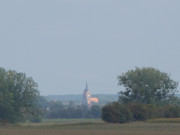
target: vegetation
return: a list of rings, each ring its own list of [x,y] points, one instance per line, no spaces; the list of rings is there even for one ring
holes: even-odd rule
[[[74,118],[100,118],[101,116],[101,110],[100,106],[96,105],[93,105],[93,106],[89,108],[88,106],[77,105],[72,101],[67,104],[63,104],[62,102],[58,101],[56,102],[52,101],[48,101],[41,97],[40,103],[41,103],[43,114],[43,118],[50,119],[65,118],[69,118],[67,119]]]
[[[151,119],[146,122],[155,123],[180,123],[180,118],[160,118],[158,119]]]
[[[40,121],[39,108],[36,101],[39,95],[38,86],[36,82],[30,77],[25,77],[27,76],[23,73],[19,73],[15,71],[11,70],[5,70],[4,68],[0,68],[0,116],[0,122],[3,123],[13,123],[26,120],[36,121]]]
[[[132,120],[132,115],[130,111],[127,107],[123,105],[118,103],[119,102],[114,102],[114,103],[107,105],[102,108],[102,119],[107,122],[120,123],[124,123]]]
[[[119,100],[124,103],[132,102],[148,104],[174,104],[175,99],[175,92],[177,92],[177,89],[178,83],[171,79],[167,73],[161,72],[157,69],[151,68],[137,68],[134,70],[129,70],[128,72],[124,73],[118,77],[119,83],[119,85],[121,85],[125,87],[125,90],[120,92],[120,98]]]
[[[114,123],[123,123],[133,121],[144,121],[148,119],[171,118],[180,118],[180,107],[179,105],[180,101],[175,95],[177,88],[178,84],[174,81],[165,73],[163,73],[156,69],[152,68],[136,68],[135,70],[131,70],[123,74],[118,77],[119,84],[125,86],[125,91],[121,91],[120,94],[119,101],[106,104],[104,107],[95,104],[90,107],[75,103],[72,101],[64,103],[57,101],[49,101],[44,97],[39,96],[38,86],[31,77],[26,77],[25,73],[18,73],[12,70],[6,70],[0,67],[0,110],[1,108],[0,117],[0,123],[14,123],[29,120],[27,121],[34,122],[40,122],[42,117],[46,119],[57,119],[61,118],[65,119],[90,118],[98,118],[102,117],[103,121]]]
[[[174,81],[165,73],[163,73],[156,69],[152,68],[136,68],[135,70],[131,70],[123,74],[118,77],[119,83],[119,85],[123,85],[125,88],[125,90],[120,92],[119,102],[115,102],[107,105],[102,108],[102,119],[107,122],[123,123],[131,121],[144,121],[148,119],[159,118],[179,118],[180,116],[180,107],[179,105],[180,101],[176,96],[175,98],[175,93],[177,90],[178,83]]]
[[[107,122],[119,123],[123,123],[131,121],[144,121],[148,119],[163,118],[179,118],[180,116],[180,106],[173,105],[159,106],[152,104],[147,104],[133,103],[123,104],[116,102],[114,102],[103,107],[102,110],[102,119]]]

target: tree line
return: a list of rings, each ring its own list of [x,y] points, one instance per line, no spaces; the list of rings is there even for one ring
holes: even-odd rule
[[[89,108],[88,106],[78,105],[77,105],[72,101],[66,104],[64,104],[60,101],[47,101],[44,97],[40,97],[41,101],[40,100],[41,108],[43,109],[41,109],[43,113],[42,112],[42,117],[48,119],[65,118],[101,118],[101,107],[97,105],[93,105]]]
[[[167,73],[161,72],[157,69],[151,68],[137,68],[134,70],[129,70],[128,72],[121,74],[123,75],[118,76],[119,85],[122,85],[125,89],[120,91],[119,101],[117,102],[111,103],[107,105],[102,108],[102,119],[105,121],[109,122],[122,123],[132,121],[143,121],[147,119],[158,118],[175,118],[180,117],[180,100],[174,95],[177,91],[178,83],[170,78],[170,77]]]
[[[5,70],[4,68],[0,68],[0,123],[4,122],[13,123],[27,121],[40,122],[42,118],[98,118],[102,117],[103,120],[109,122],[124,123],[124,122],[144,120],[154,118],[169,118],[180,117],[180,100],[175,95],[176,91],[177,93],[178,84],[176,81],[172,80],[168,74],[160,71],[157,69],[149,67],[151,68],[137,68],[134,70],[130,70],[123,74],[118,77],[118,84],[125,88],[119,92],[119,99],[117,102],[109,103],[102,108],[96,105],[94,105],[90,108],[86,106],[77,105],[72,102],[66,105],[61,103],[60,101],[55,102],[47,101],[39,95],[38,84],[34,81],[32,77],[27,77],[25,73],[19,73],[14,70]]]

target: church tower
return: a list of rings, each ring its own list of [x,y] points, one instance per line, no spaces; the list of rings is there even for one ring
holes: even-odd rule
[[[88,107],[91,103],[91,94],[89,89],[88,88],[87,81],[86,83],[86,88],[84,90],[83,95],[83,99],[82,104],[84,105],[88,105]]]

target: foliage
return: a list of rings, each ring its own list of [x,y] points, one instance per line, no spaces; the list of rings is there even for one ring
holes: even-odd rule
[[[180,118],[180,106],[174,105],[158,106],[154,104],[145,104],[135,103],[121,104],[117,102],[113,102],[115,103],[109,104],[107,105],[102,108],[102,119],[107,122],[112,122],[116,123],[117,122],[122,123],[130,121],[144,121],[148,119],[167,118]],[[121,122],[119,121],[122,120]],[[132,114],[132,118],[131,116]]]
[[[97,105],[93,105],[90,109],[90,113],[93,118],[100,118],[101,116],[101,108]]]
[[[74,118],[100,118],[101,116],[101,108],[99,106],[95,105],[89,108],[88,106],[78,105],[77,105],[72,101],[66,104],[64,104],[59,101],[56,102],[44,100],[44,97],[41,103],[43,107],[42,109],[43,111],[43,117],[46,118],[50,119],[65,118],[69,118],[67,119]],[[47,104],[45,105],[44,106],[44,101]]]
[[[180,118],[180,106],[173,105],[159,106],[158,106],[154,104],[146,104],[134,103],[122,104],[118,102],[114,102],[103,107],[102,110],[102,119],[107,122],[111,122],[115,123],[120,122],[118,123],[123,123],[131,121],[144,121],[148,119],[167,118]]]
[[[180,107],[178,106],[173,105],[169,105],[165,107],[164,112],[164,117],[167,118],[179,118],[180,116]]]
[[[129,70],[128,72],[124,73],[118,77],[119,83],[119,85],[121,85],[125,87],[125,91],[121,91],[120,94],[121,94],[119,100],[124,103],[133,102],[149,104],[174,104],[174,101],[173,103],[175,97],[174,95],[177,90],[178,83],[172,80],[167,73],[160,72],[159,70],[152,68],[137,68],[134,70]]]
[[[132,115],[130,110],[125,106],[117,102],[115,102],[110,104],[109,104],[103,107],[102,110],[102,119],[107,122],[120,123],[124,123],[132,120]]]
[[[25,73],[18,73],[15,71],[11,70],[7,70],[7,72],[4,68],[0,68],[0,114],[0,119],[6,120],[11,123],[15,123],[16,122],[25,120],[28,117],[26,116],[31,116],[31,117],[35,116],[35,113],[34,113],[36,106],[36,102],[39,95],[38,86],[36,82],[30,77],[26,77]]]
[[[129,108],[133,115],[133,119],[136,120],[140,121],[145,120],[148,118],[148,110],[146,106],[148,105],[137,103],[130,103],[126,106]]]

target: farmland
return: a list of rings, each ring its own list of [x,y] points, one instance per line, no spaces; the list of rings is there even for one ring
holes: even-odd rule
[[[126,135],[156,135],[167,135],[171,134],[176,135],[180,133],[180,123],[164,123],[160,122],[162,123],[141,122],[135,122],[124,124],[114,124],[104,123],[104,122],[100,120],[80,119],[71,119],[67,120],[63,119],[62,120],[58,119],[59,120],[45,120],[41,123],[37,124],[29,123],[13,125],[0,126],[0,131],[1,135],[61,135],[59,134],[66,135],[90,135],[94,134],[103,135],[121,135],[119,134]]]

